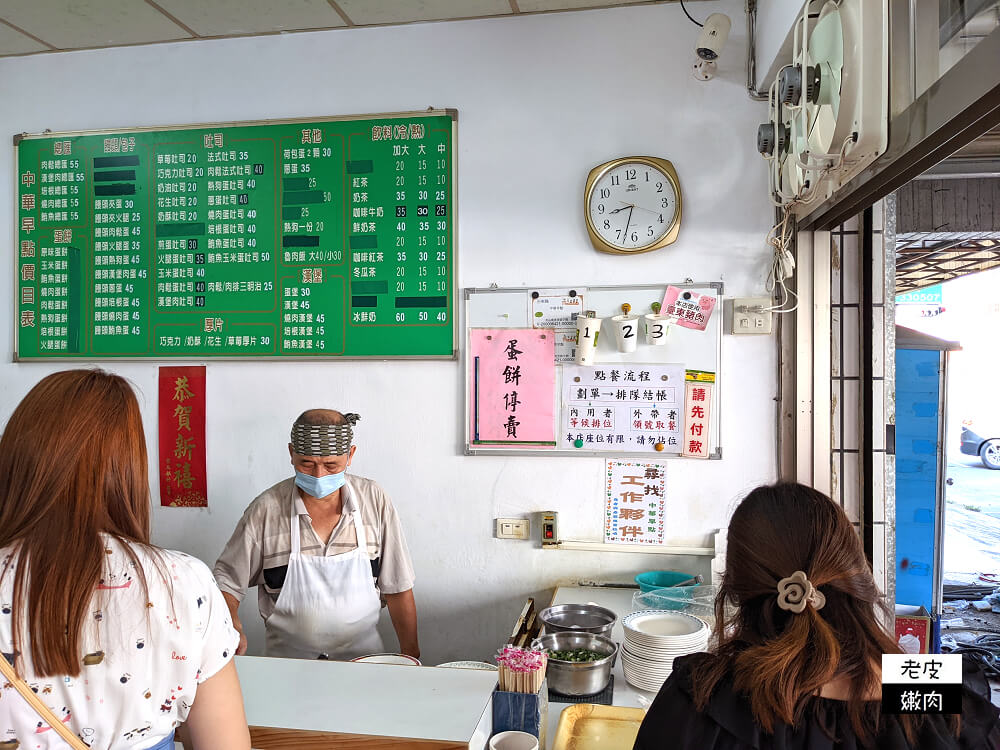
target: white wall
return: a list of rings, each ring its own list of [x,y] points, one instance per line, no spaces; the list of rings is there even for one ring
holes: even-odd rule
[[[804,0],[758,0],[757,23],[756,58],[758,78],[757,85],[759,90],[766,90],[774,79],[779,67],[790,62],[793,49],[791,31],[794,21],[803,8]]]
[[[771,223],[764,164],[753,149],[756,126],[766,110],[746,97],[742,1],[698,3],[701,13],[720,10],[734,17],[733,34],[716,80],[698,83],[690,74],[696,30],[673,4],[478,21],[341,31],[40,56],[0,61],[0,133],[368,113],[447,107],[458,108],[459,262],[460,286],[627,283],[724,280],[728,295],[760,293],[769,256],[763,239]],[[546,596],[556,582],[603,577],[624,580],[641,570],[675,566],[708,574],[707,558],[682,560],[625,554],[541,551],[535,543],[493,540],[492,518],[547,509],[559,510],[565,537],[599,540],[602,526],[601,458],[466,457],[461,454],[462,382],[459,362],[208,363],[209,510],[155,509],[154,540],[213,562],[246,504],[261,490],[289,474],[285,444],[291,419],[308,406],[333,406],[361,413],[356,472],[377,478],[394,498],[405,525],[416,570],[424,661],[488,657],[504,638],[525,596]],[[723,361],[723,462],[669,461],[668,486],[672,542],[707,545],[712,530],[725,524],[731,503],[754,485],[773,478],[775,363],[771,338],[725,338]],[[589,168],[612,157],[648,153],[672,159],[682,180],[686,215],[678,243],[669,249],[634,258],[599,255],[589,246],[580,209],[583,183]],[[40,377],[60,367],[49,364],[12,363],[12,307],[8,300],[0,309],[0,421]],[[156,362],[106,365],[136,382],[143,395],[150,455],[156,457]],[[0,176],[0,237],[12,237],[11,151],[7,146]],[[251,594],[241,614],[251,628],[251,648],[262,648],[262,629]],[[0,288],[11,289],[11,244],[2,244]]]

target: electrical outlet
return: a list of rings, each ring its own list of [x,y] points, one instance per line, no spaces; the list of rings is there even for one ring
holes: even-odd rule
[[[530,519],[525,519],[495,518],[496,529],[495,534],[497,538],[504,539],[512,539],[525,540],[529,539],[530,533]]]
[[[735,298],[731,300],[732,308],[732,334],[772,334],[772,313],[769,308],[773,307],[773,300],[769,297],[755,297],[751,298]]]

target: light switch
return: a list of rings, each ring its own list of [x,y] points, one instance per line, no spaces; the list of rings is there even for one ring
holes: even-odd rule
[[[502,539],[507,539],[528,540],[530,533],[530,519],[525,519],[498,518],[494,520],[496,524],[495,531],[496,537]]]
[[[735,334],[757,334],[764,335],[772,333],[772,316],[773,300],[768,297],[756,297],[752,298],[735,298],[726,302],[731,310],[731,319],[732,323],[731,332]]]

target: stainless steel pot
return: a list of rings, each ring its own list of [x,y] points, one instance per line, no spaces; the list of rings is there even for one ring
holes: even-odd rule
[[[557,632],[541,636],[534,641],[533,645],[550,651],[583,648],[599,652],[606,652],[607,656],[597,661],[580,663],[560,660],[549,657],[547,666],[546,677],[550,689],[558,693],[569,696],[593,695],[603,690],[610,681],[612,667],[618,648],[614,641],[600,635],[585,633]]]
[[[561,604],[546,608],[539,613],[538,619],[542,624],[546,633],[563,632],[589,633],[610,637],[612,629],[616,621],[617,617],[613,611],[593,604]]]

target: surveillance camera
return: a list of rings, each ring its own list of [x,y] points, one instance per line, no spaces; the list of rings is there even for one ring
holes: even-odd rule
[[[717,60],[727,41],[731,26],[731,20],[726,14],[714,13],[707,18],[699,35],[696,46],[696,53],[701,60],[712,61]]]

